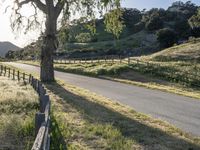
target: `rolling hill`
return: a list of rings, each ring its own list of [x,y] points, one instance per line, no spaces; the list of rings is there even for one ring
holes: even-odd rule
[[[148,57],[152,59],[152,60],[161,61],[200,61],[200,38],[199,38],[191,41],[189,41],[183,44],[171,47],[159,52],[154,54]]]
[[[0,42],[0,57],[5,57],[6,54],[9,50],[16,51],[20,49],[19,47],[9,42]]]

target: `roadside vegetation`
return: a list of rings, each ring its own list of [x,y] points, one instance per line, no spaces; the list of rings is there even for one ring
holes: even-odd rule
[[[189,149],[198,150],[200,147],[200,139],[184,132],[169,124],[160,120],[155,119],[135,111],[131,108],[127,106],[115,101],[81,88],[65,83],[59,81],[49,84],[45,84],[52,101],[52,112],[51,116],[52,120],[51,133],[51,149],[67,149],[71,150],[78,149],[84,150],[91,149],[110,149],[117,150],[148,149],[152,150],[159,149]]]
[[[61,149],[79,149],[83,150],[92,149],[105,149],[118,150],[147,149],[151,150],[160,149],[191,149],[195,150],[200,148],[200,139],[191,136],[172,126],[165,122],[151,118],[151,117],[141,114],[126,106],[114,101],[86,90],[58,81],[57,83],[49,84],[46,85],[52,100],[52,110],[53,112],[52,117],[54,121],[52,125],[52,141],[51,143],[52,149],[60,148]]]
[[[38,108],[38,97],[37,95],[32,88],[28,85],[24,85],[24,83],[13,81],[12,80],[5,77],[0,76],[0,149],[20,150],[25,149],[23,150],[28,150],[32,147],[34,140],[34,130],[34,118],[36,112]]]

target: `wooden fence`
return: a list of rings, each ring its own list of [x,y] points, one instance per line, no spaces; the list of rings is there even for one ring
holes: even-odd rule
[[[127,62],[127,63],[129,62],[125,60],[124,57],[120,56],[100,56],[102,57],[97,57],[81,58],[74,58],[62,59],[58,58],[60,59],[56,58],[54,59],[54,63],[63,64],[71,64],[86,63],[116,63],[116,62],[120,63]]]
[[[140,72],[142,70],[149,74],[158,76],[162,78],[168,79],[174,82],[182,83],[182,84],[196,87],[200,88],[200,69],[198,70],[197,68],[199,67],[195,66],[194,72],[183,71],[179,71],[172,67],[166,66],[159,63],[152,62],[148,61],[142,61],[138,59],[133,58],[129,58],[128,60],[128,64],[134,69],[135,68],[140,68]]]
[[[0,68],[0,75],[8,76],[8,77],[14,79],[12,80],[16,80],[24,82],[26,84],[30,84],[38,94],[39,96],[39,113],[38,111],[35,115],[35,133],[36,137],[34,143],[32,147],[32,150],[49,150],[50,148],[50,106],[50,104],[51,106],[49,97],[46,93],[46,90],[41,82],[35,78],[30,74],[27,74],[18,70],[14,69],[1,65]]]
[[[147,61],[142,61],[138,59],[134,58],[128,57],[127,58],[118,56],[119,57],[113,56],[105,56],[103,60],[103,57],[99,57],[76,59],[55,59],[54,61],[55,63],[64,64],[86,63],[117,63],[115,62],[120,63],[127,64],[133,67],[140,67],[147,70],[146,71],[147,73],[169,79],[174,82],[180,82],[187,85],[191,85],[196,87],[200,87],[200,73],[199,75],[200,70],[194,69],[194,71],[192,72],[184,72],[186,71],[180,72],[181,71],[178,72],[172,69],[166,67],[158,63],[151,62]],[[156,69],[156,73],[155,71]]]

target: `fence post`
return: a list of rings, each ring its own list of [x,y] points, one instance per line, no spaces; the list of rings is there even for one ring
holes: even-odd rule
[[[1,76],[3,73],[3,65],[1,65]]]
[[[128,64],[130,64],[130,57],[128,57]]]
[[[49,97],[48,95],[41,95],[40,98],[40,112],[44,113],[45,111],[45,109],[48,103],[50,102]]]
[[[23,81],[25,81],[25,73],[23,73]]]
[[[13,69],[13,80],[15,80],[15,69]]]
[[[10,68],[8,68],[8,76],[10,79]]]
[[[4,69],[5,73],[4,71],[4,76],[6,76],[6,73],[7,69],[5,65]]]
[[[19,82],[20,80],[20,73],[21,72],[17,71],[17,76]]]
[[[46,90],[45,89],[41,84],[40,88],[40,92],[39,90],[40,95],[45,95],[46,94]]]
[[[29,84],[31,84],[31,74],[29,74]]]
[[[37,136],[39,130],[42,124],[45,120],[45,114],[43,113],[37,112],[35,116],[35,136]]]

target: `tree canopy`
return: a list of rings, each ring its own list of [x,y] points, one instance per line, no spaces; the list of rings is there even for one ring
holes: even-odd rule
[[[44,26],[40,19],[39,11],[44,14],[44,18],[45,26],[43,36],[43,43],[41,49],[41,66],[40,77],[42,81],[54,81],[53,55],[58,47],[57,35],[58,21],[59,19],[59,23],[63,26],[69,25],[72,17],[77,16],[83,18],[84,21],[90,21],[94,19],[98,15],[102,15],[107,12],[111,10],[116,10],[117,13],[112,13],[107,16],[107,29],[118,36],[121,29],[120,23],[117,19],[121,17],[120,8],[120,0],[14,0],[12,7],[13,12],[11,18],[12,23],[11,25],[13,30],[18,29],[25,28],[25,31],[32,29],[38,28],[39,25]],[[22,14],[22,9],[24,5],[31,6],[34,10],[33,15],[27,17]],[[114,30],[110,30],[110,26],[114,28]],[[60,20],[59,18],[60,15]]]

